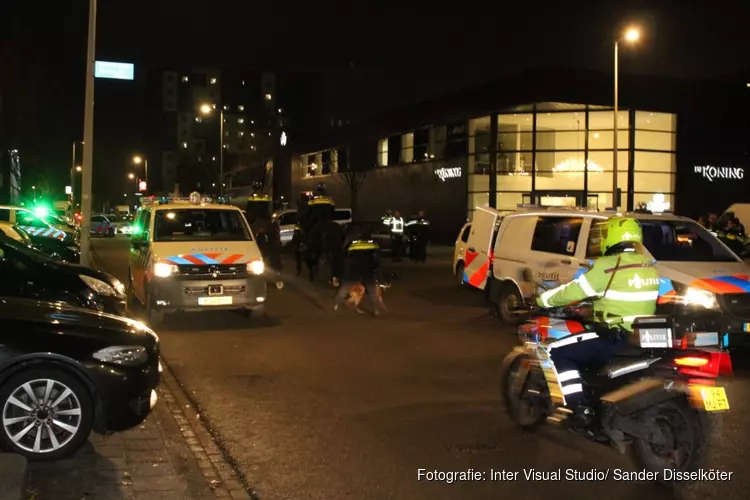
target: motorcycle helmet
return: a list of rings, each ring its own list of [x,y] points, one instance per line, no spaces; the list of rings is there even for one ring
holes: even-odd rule
[[[317,183],[315,187],[314,192],[315,196],[325,196],[326,194],[326,185],[323,183]]]
[[[612,217],[601,226],[601,240],[600,245],[602,255],[605,255],[609,249],[621,243],[643,243],[643,232],[640,224],[636,219],[621,217]]]

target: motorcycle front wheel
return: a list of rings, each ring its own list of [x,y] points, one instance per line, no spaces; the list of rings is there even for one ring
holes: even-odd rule
[[[548,400],[546,383],[541,372],[533,368],[524,370],[524,365],[531,363],[531,357],[524,355],[515,357],[511,362],[505,364],[504,372],[501,377],[501,390],[505,399],[506,409],[510,418],[523,429],[532,430],[545,420],[547,413],[544,409],[548,407]],[[525,380],[521,381],[518,377],[524,377],[525,373]]]
[[[661,404],[654,408],[654,417],[651,425],[657,426],[667,440],[666,444],[655,444],[639,439],[633,441],[632,451],[635,464],[641,469],[659,473],[660,482],[668,483],[679,482],[683,483],[692,481],[679,480],[679,474],[693,472],[701,466],[707,447],[706,429],[701,420],[701,415],[682,398],[676,398]],[[667,468],[677,473],[665,478],[663,472]]]

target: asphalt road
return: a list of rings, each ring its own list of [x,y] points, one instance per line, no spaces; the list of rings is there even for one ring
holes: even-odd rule
[[[253,322],[231,313],[209,313],[178,316],[159,330],[165,359],[190,395],[200,404],[262,500],[291,499],[458,499],[537,498],[554,493],[558,499],[594,498],[627,499],[671,498],[674,493],[652,484],[612,480],[614,469],[633,470],[631,464],[616,452],[549,427],[532,434],[519,431],[504,415],[497,386],[502,357],[517,343],[514,334],[485,313],[479,293],[455,285],[447,264],[420,266],[401,264],[394,269],[399,278],[385,297],[391,313],[380,318],[330,310],[331,293],[323,284],[313,287],[305,283],[269,290],[268,318]],[[724,420],[722,438],[713,445],[708,467],[734,472],[730,482],[703,482],[679,493],[682,498],[748,498],[750,478],[744,471],[749,440],[743,420],[750,404],[746,376],[740,373],[728,386],[733,410]],[[127,275],[127,240],[95,240],[96,253],[109,271],[124,280]],[[551,471],[562,469],[610,471],[607,481],[525,481],[524,470]],[[418,480],[418,469],[441,472],[474,470],[483,473],[481,480],[453,482]],[[490,480],[492,470],[519,472],[516,480]]]

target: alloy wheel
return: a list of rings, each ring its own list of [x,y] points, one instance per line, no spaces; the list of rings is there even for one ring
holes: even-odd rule
[[[56,451],[67,445],[80,431],[82,415],[82,406],[75,392],[62,382],[51,379],[35,379],[24,383],[11,392],[4,404],[2,415],[2,423],[4,431],[10,440],[18,447],[24,451],[35,454],[43,454]]]

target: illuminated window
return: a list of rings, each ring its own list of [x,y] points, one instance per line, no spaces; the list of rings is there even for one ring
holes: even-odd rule
[[[242,80],[241,84],[244,86],[245,84],[245,80]]]
[[[182,142],[182,147],[183,149],[187,149],[188,145],[188,143],[186,142]]]
[[[229,109],[229,106],[225,105],[224,107],[223,105],[223,109],[226,111],[230,110]]]
[[[254,124],[254,120],[250,120],[252,121],[249,123]]]
[[[228,149],[228,145],[226,144],[224,144],[224,148],[227,149]]]
[[[266,101],[270,101],[272,99],[272,95],[268,93],[266,94],[265,95],[265,99]]]
[[[239,131],[238,134],[241,137],[245,136],[244,135],[244,131]]]
[[[183,76],[181,80],[183,81],[181,82],[188,82],[189,80],[188,76]]]
[[[282,113],[282,108],[278,108],[278,113]]]
[[[250,136],[251,134],[251,137],[255,137],[255,134],[251,132]]]
[[[196,116],[195,121],[199,123],[202,122],[202,118],[201,117],[197,117]]]
[[[210,84],[216,84],[217,82],[217,78],[211,78],[210,80]]]
[[[244,105],[238,105],[238,110],[240,111],[244,111],[245,108]]]
[[[388,138],[378,140],[378,165],[382,167],[388,166]]]
[[[237,120],[239,124],[243,124],[244,122],[244,118],[238,118],[238,120]]]

